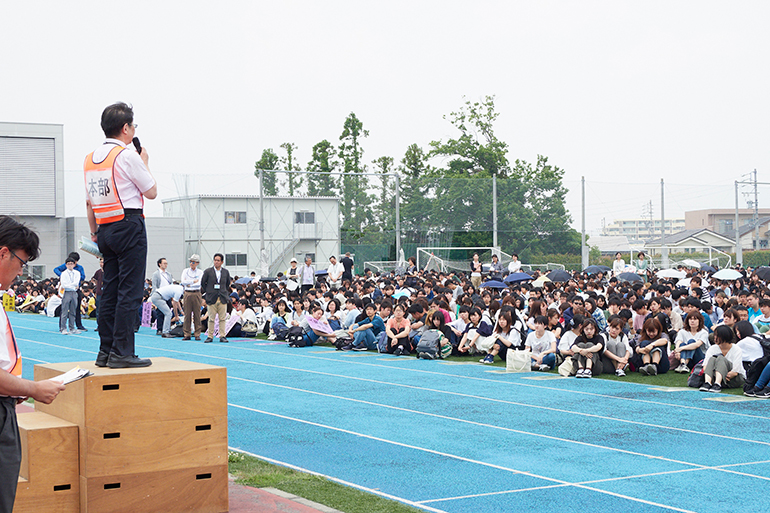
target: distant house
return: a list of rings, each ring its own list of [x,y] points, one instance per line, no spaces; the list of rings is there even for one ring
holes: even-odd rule
[[[704,251],[711,248],[724,252],[733,252],[735,244],[734,239],[709,229],[691,229],[681,231],[675,234],[665,237],[664,242],[665,246],[668,247],[670,252],[692,253]],[[659,255],[661,252],[661,237],[650,241],[645,244],[645,250],[652,255]]]
[[[741,244],[743,249],[769,249],[768,237],[770,228],[770,216],[758,218],[756,226],[748,225],[742,225],[739,231]],[[756,236],[757,232],[755,228],[759,228],[759,237]]]

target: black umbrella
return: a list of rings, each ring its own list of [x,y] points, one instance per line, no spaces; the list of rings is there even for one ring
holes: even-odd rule
[[[511,273],[505,277],[504,282],[509,284],[514,283],[525,281],[532,280],[532,278],[529,274],[522,272],[515,272],[517,273]]]
[[[763,266],[758,268],[753,272],[758,275],[761,280],[766,281],[770,281],[770,267],[766,266]]]
[[[553,282],[567,282],[573,278],[571,274],[563,270],[557,270],[550,271],[546,276]]]
[[[611,270],[609,267],[601,265],[591,265],[584,269],[584,273],[585,272],[590,275],[594,274],[598,274],[600,272],[605,273]]]
[[[620,282],[643,282],[643,279],[637,274],[629,272],[623,272],[625,273],[620,273],[617,277]]]

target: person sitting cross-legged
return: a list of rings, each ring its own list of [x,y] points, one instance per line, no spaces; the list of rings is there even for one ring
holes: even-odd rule
[[[714,343],[706,352],[703,363],[705,383],[699,389],[705,392],[721,392],[722,388],[735,388],[742,387],[745,382],[745,370],[742,363],[742,349],[735,343],[735,335],[733,330],[726,326],[718,326],[714,333]]]

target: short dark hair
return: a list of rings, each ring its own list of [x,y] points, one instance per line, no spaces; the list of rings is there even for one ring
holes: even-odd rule
[[[164,259],[165,261],[166,259],[162,257],[157,260],[157,266],[159,267]]]
[[[78,262],[80,260],[80,256],[78,252],[72,252],[70,253],[69,253],[68,257],[72,258],[75,262]]]
[[[213,259],[216,259],[218,256],[224,263],[224,256],[220,253],[216,253],[213,255]]]
[[[22,250],[27,254],[29,262],[34,260],[40,256],[39,239],[37,234],[31,229],[22,223],[9,216],[2,215],[0,218],[0,247],[6,247],[10,250]]]
[[[120,135],[123,127],[126,123],[133,124],[133,113],[132,106],[122,102],[118,102],[105,108],[101,117],[101,127],[106,137],[113,138]]]

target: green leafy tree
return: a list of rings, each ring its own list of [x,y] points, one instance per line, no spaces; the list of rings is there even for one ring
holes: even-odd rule
[[[263,194],[269,196],[277,196],[277,177],[274,171],[278,169],[279,159],[272,148],[267,149],[263,150],[261,158],[255,164],[255,175],[258,179],[260,174],[259,169],[264,170],[263,177]]]
[[[309,196],[334,196],[338,194],[338,186],[336,177],[331,174],[338,167],[338,163],[335,159],[335,147],[327,140],[323,140],[314,146],[312,152],[312,159],[308,162],[306,170],[310,172],[323,173],[327,175],[315,174],[307,174],[308,192]]]
[[[368,131],[363,128],[363,124],[352,111],[343,123],[343,130],[339,138],[340,142],[338,155],[342,162],[343,172],[341,183],[342,202],[341,207],[342,225],[341,229],[344,242],[357,241],[361,239],[370,221],[366,211],[370,201],[366,188],[367,179],[360,174],[366,170],[366,166],[362,163],[363,151],[360,140],[369,136]]]
[[[294,196],[296,191],[300,188],[302,180],[300,174],[290,172],[293,171],[300,171],[302,170],[301,166],[297,164],[294,154],[298,147],[293,143],[284,143],[279,146],[286,151],[286,156],[280,158],[280,161],[285,171],[290,171],[287,175],[287,183],[289,196]]]
[[[387,156],[382,156],[372,162],[376,171],[379,175],[380,184],[378,194],[375,201],[372,203],[373,217],[376,221],[373,226],[372,232],[376,232],[380,234],[380,242],[386,243],[395,241],[393,237],[395,233],[395,208],[394,204],[395,196],[395,177],[391,176],[394,172],[394,158]]]

